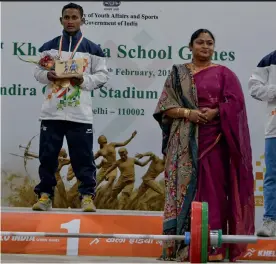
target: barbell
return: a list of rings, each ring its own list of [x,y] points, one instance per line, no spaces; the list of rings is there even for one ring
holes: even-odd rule
[[[90,233],[61,233],[39,232],[24,232],[2,231],[0,233],[1,236],[24,236],[47,237],[56,237],[79,238],[109,238],[132,239],[148,239],[166,241],[171,240],[184,241],[185,245],[190,245],[190,263],[207,263],[208,259],[208,246],[219,247],[224,243],[256,243],[260,240],[275,240],[275,238],[260,238],[256,236],[242,235],[223,235],[221,230],[210,230],[208,222],[208,203],[193,202],[191,210],[191,232],[187,232],[183,235],[160,235],[138,234],[112,234]]]

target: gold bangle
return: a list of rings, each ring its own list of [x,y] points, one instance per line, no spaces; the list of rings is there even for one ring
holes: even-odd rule
[[[179,118],[179,114],[180,108],[177,108],[177,118]]]
[[[191,112],[191,110],[189,109],[184,108],[184,118],[188,118]]]

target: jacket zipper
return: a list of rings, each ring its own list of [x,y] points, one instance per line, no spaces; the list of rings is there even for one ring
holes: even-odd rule
[[[72,36],[70,36],[69,50],[69,52],[71,52],[71,48],[72,40]]]
[[[72,38],[72,36],[70,36],[69,49],[69,54],[71,52]],[[66,114],[67,110],[66,112],[67,108],[67,104],[66,106],[65,111],[65,122],[67,119],[67,112]],[[68,89],[70,88],[67,88],[67,92],[66,95],[67,97]]]

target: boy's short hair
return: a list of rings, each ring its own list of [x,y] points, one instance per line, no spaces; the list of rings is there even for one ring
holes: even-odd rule
[[[66,5],[62,8],[62,17],[64,12],[66,9],[75,9],[79,10],[81,17],[82,18],[84,14],[84,12],[82,6],[79,5],[74,3],[70,3]]]

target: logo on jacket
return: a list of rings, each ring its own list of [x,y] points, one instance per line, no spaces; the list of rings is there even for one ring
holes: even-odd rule
[[[121,2],[122,1],[103,1],[103,5],[106,7],[116,7],[120,6]]]

